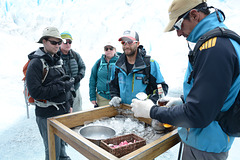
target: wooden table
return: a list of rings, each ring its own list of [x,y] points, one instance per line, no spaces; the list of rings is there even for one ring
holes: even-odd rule
[[[85,121],[92,121],[97,119],[101,119],[103,117],[113,117],[119,114],[114,107],[110,106],[105,106],[91,109],[67,114],[51,118],[49,118],[47,122],[48,128],[49,152],[50,160],[56,160],[55,149],[55,140],[54,136],[55,134],[87,158],[92,160],[94,159],[103,160],[107,159],[116,160],[121,160],[130,159],[134,160],[143,159],[153,159],[172,147],[177,144],[180,140],[176,129],[168,133],[156,140],[120,158],[115,156],[88,140],[76,132],[71,129],[71,128],[83,125]],[[139,118],[139,120],[149,124],[151,124],[151,119]],[[123,104],[120,107],[128,110],[131,106]]]

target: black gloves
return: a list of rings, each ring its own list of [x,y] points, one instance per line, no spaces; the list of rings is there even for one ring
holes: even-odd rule
[[[65,81],[65,85],[64,83],[65,87],[65,90],[66,92],[70,91],[70,90],[74,84],[74,78],[72,78],[68,81]]]
[[[68,75],[64,75],[57,80],[62,81],[66,81],[70,80],[70,76]]]
[[[71,91],[69,90],[73,87],[74,83],[74,80],[75,82],[74,78],[71,78],[67,75],[65,75],[61,77],[58,79],[58,85],[59,83],[62,87],[63,85],[63,89],[64,88],[66,92]]]
[[[74,98],[76,97],[76,92],[74,88],[72,87],[70,90]]]
[[[80,82],[81,79],[79,74],[78,76],[74,77],[75,81],[74,83],[76,84],[76,83]]]

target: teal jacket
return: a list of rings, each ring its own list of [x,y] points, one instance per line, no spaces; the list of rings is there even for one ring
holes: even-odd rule
[[[226,152],[230,149],[235,137],[228,136],[223,130],[215,119],[219,112],[228,110],[234,102],[240,88],[240,65],[239,61],[240,57],[240,45],[235,41],[228,38],[216,37],[209,40],[202,45],[196,53],[196,57],[194,65],[194,69],[189,62],[186,72],[183,86],[184,98],[185,102],[183,105],[179,105],[168,108],[154,106],[151,110],[150,117],[157,119],[161,122],[178,126],[178,133],[182,141],[186,144],[202,151],[218,153],[222,152]],[[227,28],[223,23],[218,21],[216,13],[214,12],[198,23],[187,38],[188,41],[196,43],[203,34],[217,27]],[[191,73],[192,71],[192,79],[190,83],[187,83]]]
[[[92,68],[89,83],[89,91],[90,101],[96,101],[96,92],[101,96],[109,100],[111,99],[109,88],[109,85],[111,74],[112,69],[115,64],[116,60],[117,62],[118,57],[117,55],[112,58],[109,62],[108,64],[106,60],[105,59],[105,55],[103,54],[101,58],[98,60],[96,62]]]

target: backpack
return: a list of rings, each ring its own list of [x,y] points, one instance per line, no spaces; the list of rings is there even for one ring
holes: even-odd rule
[[[29,119],[29,110],[28,106],[30,105],[34,105],[34,104],[38,106],[44,108],[48,108],[46,107],[52,106],[56,107],[57,110],[59,110],[59,107],[56,105],[64,104],[65,102],[66,101],[60,102],[53,102],[46,100],[37,99],[37,100],[31,97],[28,90],[26,80],[26,73],[30,60],[28,60],[28,62],[24,65],[23,69],[24,79],[23,77],[24,85],[24,89],[23,94],[24,92],[25,101],[27,109],[27,116]],[[44,82],[48,74],[50,68],[62,68],[62,64],[57,65],[49,67],[45,59],[41,58],[40,59],[43,65],[42,83]]]
[[[101,68],[100,66],[102,63],[101,57],[98,61],[97,66],[97,67],[98,72]],[[121,57],[119,56],[123,54],[119,52],[116,52],[115,56],[117,57]],[[114,64],[116,63],[115,61]]]
[[[110,65],[108,67],[110,68],[108,69],[112,69],[112,66],[114,66],[116,62],[117,61],[113,62],[108,61],[110,62],[108,63],[106,63],[102,62],[102,58],[101,58],[97,60],[97,76],[98,74],[104,66],[108,65]],[[96,93],[100,94],[101,93],[108,95],[106,94],[110,94],[110,93],[109,89],[108,91],[100,91],[100,90]],[[118,54],[115,54],[116,57],[119,57]],[[109,95],[108,99],[112,98],[110,96]],[[116,52],[120,54],[122,53]],[[111,82],[107,82],[108,84]],[[111,74],[111,70],[110,71]]]
[[[222,129],[227,135],[235,137],[240,137],[240,90],[233,104],[228,110],[224,112],[220,112],[217,116],[215,120],[216,122],[217,120]],[[240,44],[240,36],[231,30],[218,27],[206,33],[202,36],[199,39],[196,45],[195,46],[193,51],[190,51],[189,56],[189,61],[191,64],[193,68],[195,61],[197,55],[196,54],[197,50],[208,40],[214,37],[217,37],[230,38],[234,40]],[[192,78],[192,71],[188,79],[188,82],[189,84]],[[239,75],[237,79],[240,78],[240,75]]]
[[[23,72],[24,76],[22,80],[24,81],[24,89],[23,91],[26,104],[27,110],[27,116],[29,119],[29,110],[28,106],[30,105],[34,105],[35,104],[35,100],[30,96],[27,86],[26,80],[26,76],[27,68],[31,60],[27,60],[29,61],[24,65],[23,70]],[[43,74],[42,83],[44,82],[47,76],[49,69],[49,67],[46,62],[43,58],[40,58],[41,61],[43,65]],[[43,99],[42,101],[44,101]]]
[[[77,62],[78,64],[78,60],[79,60],[77,55],[76,52],[75,52],[71,50],[72,55],[73,57]]]
[[[101,57],[98,61],[97,66],[97,72],[99,72],[105,64],[102,62]],[[110,63],[111,62],[108,63],[110,66],[115,65],[116,62],[112,62]]]
[[[146,65],[146,68],[144,70],[144,74],[146,75],[144,79],[143,80],[143,84],[149,84],[150,72],[150,62],[151,56],[147,55],[145,55],[144,59],[143,59]]]

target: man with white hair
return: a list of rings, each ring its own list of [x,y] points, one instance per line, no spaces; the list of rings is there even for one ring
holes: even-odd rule
[[[80,81],[84,78],[86,69],[85,64],[82,58],[79,53],[78,53],[72,49],[72,44],[73,40],[72,35],[67,31],[65,31],[60,34],[62,39],[63,39],[63,43],[61,44],[60,51],[60,57],[62,58],[63,62],[63,67],[65,70],[66,74],[73,78],[74,78],[74,85],[75,93],[75,97],[73,101],[73,112],[80,111],[82,110],[82,98],[80,92]]]

